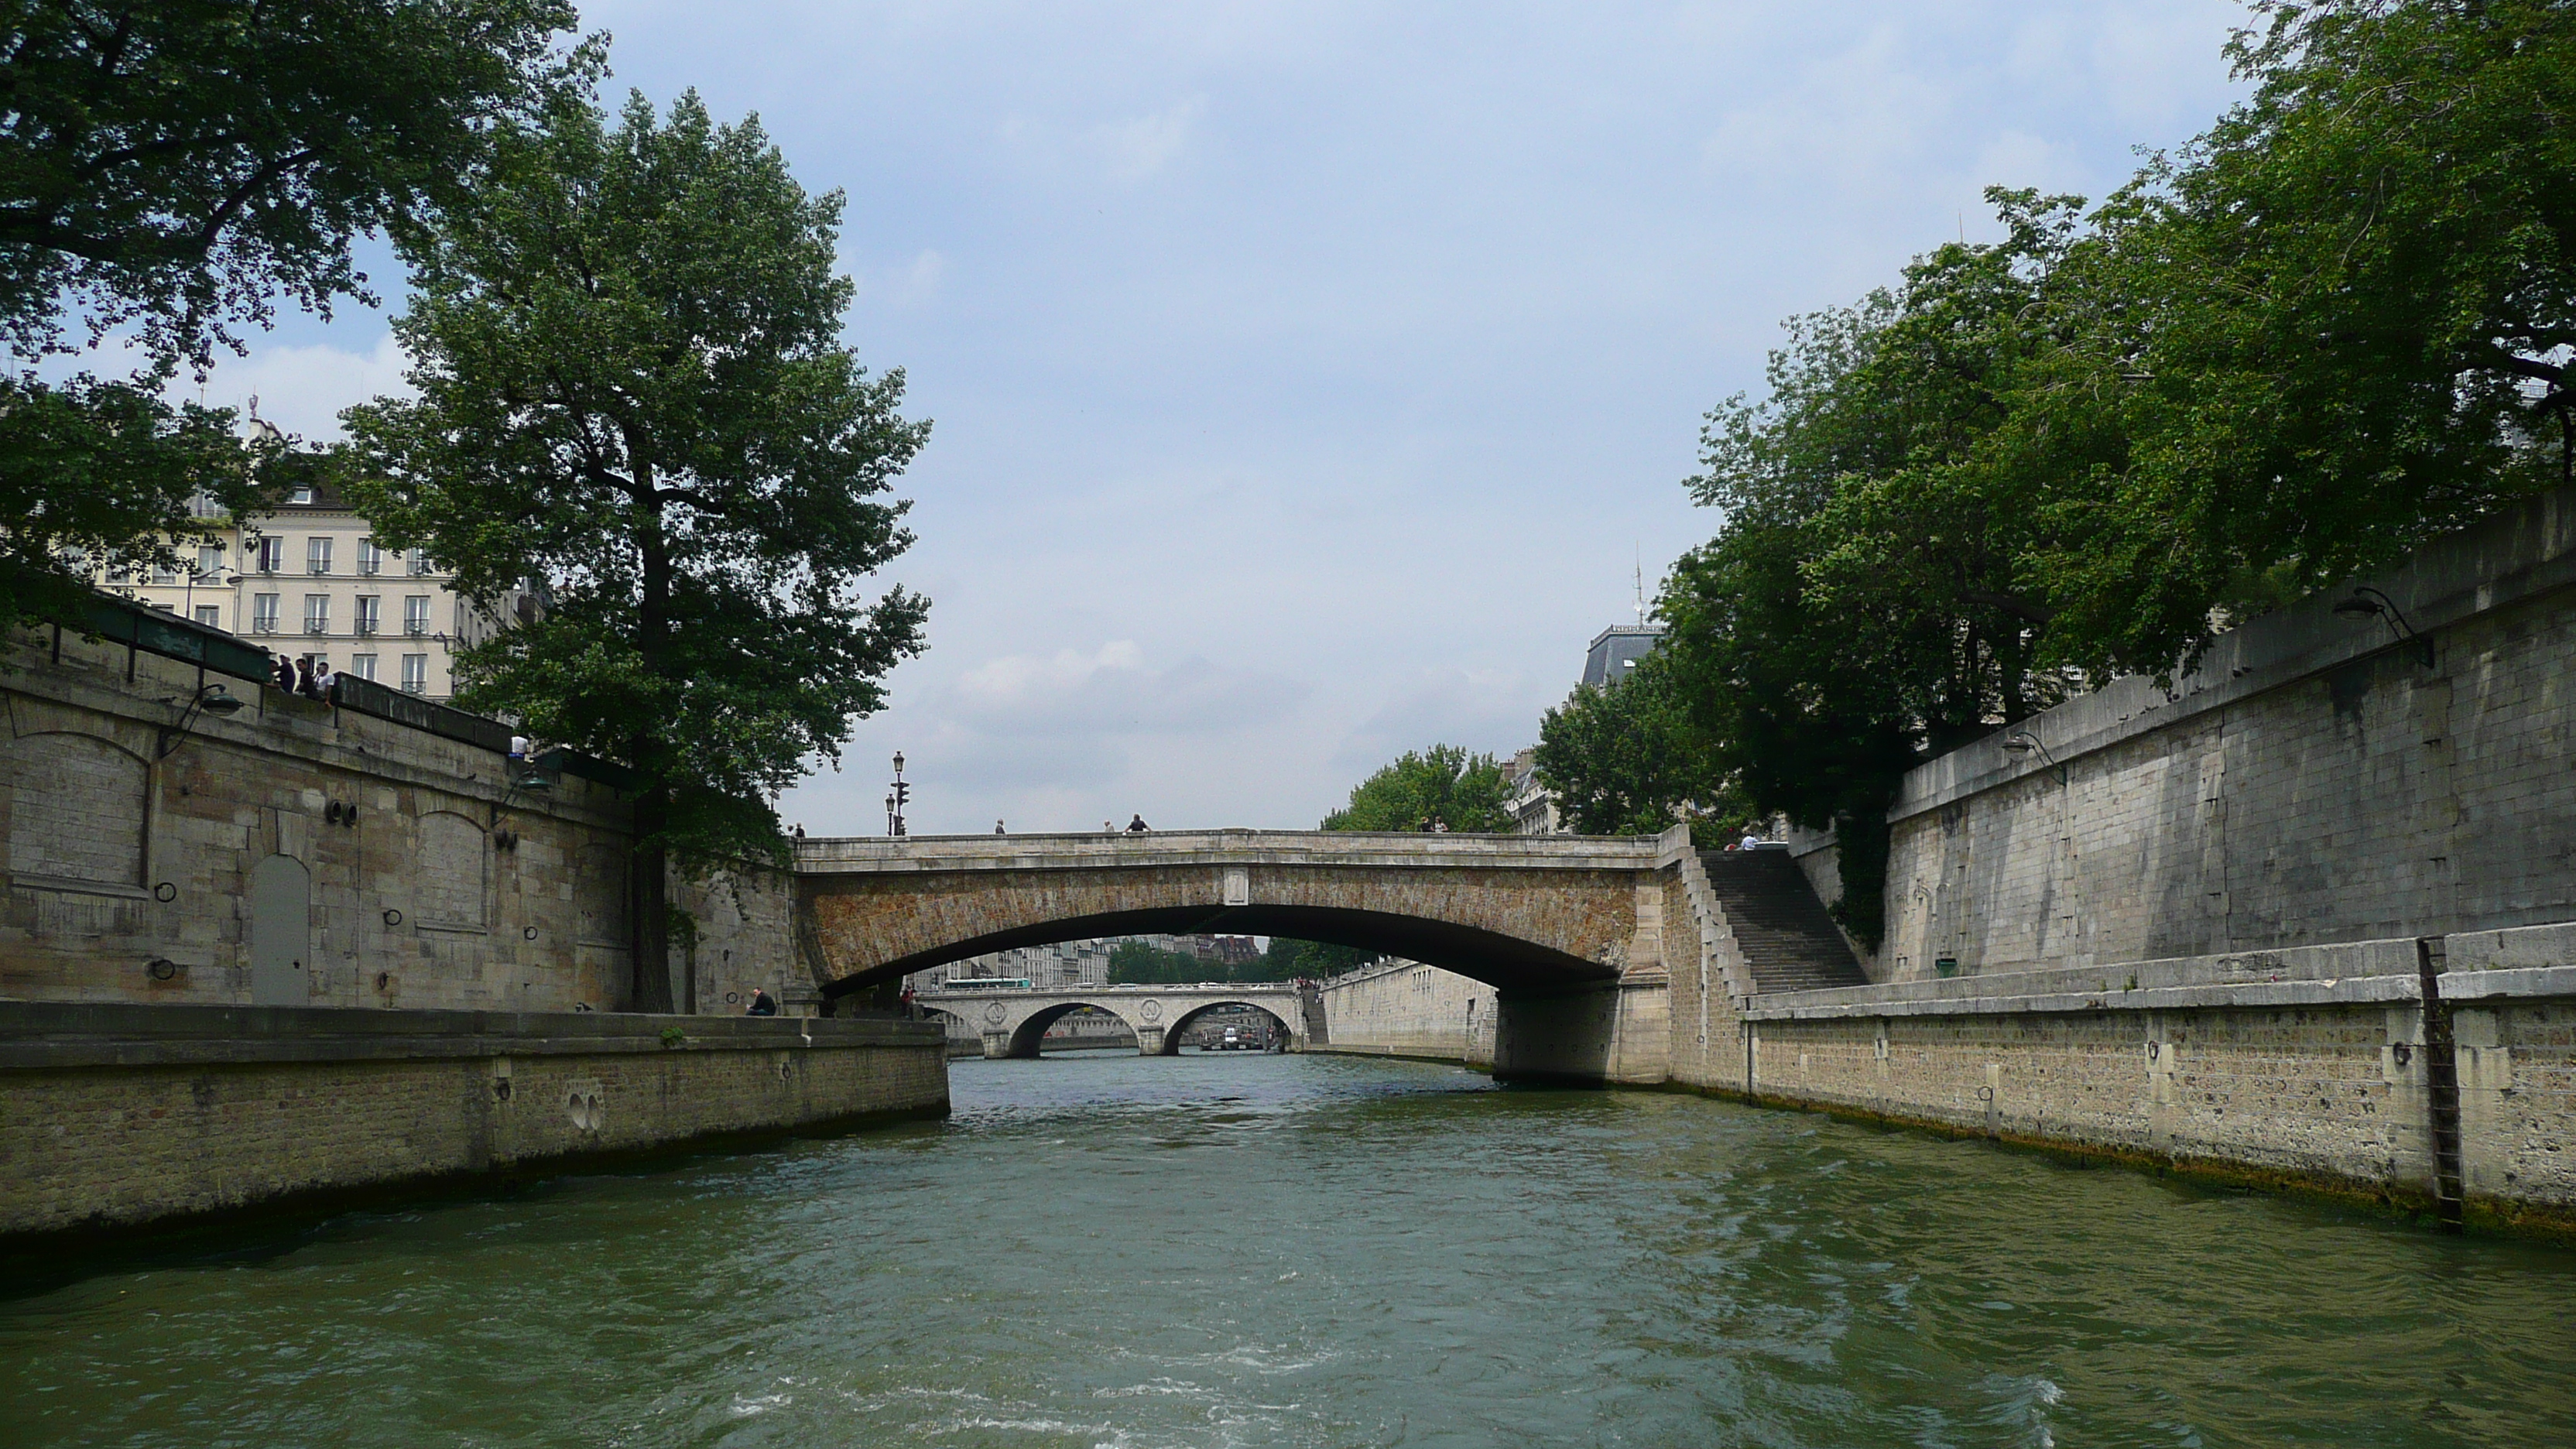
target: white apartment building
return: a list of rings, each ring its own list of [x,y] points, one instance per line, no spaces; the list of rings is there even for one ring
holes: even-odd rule
[[[395,551],[377,545],[368,522],[328,488],[298,488],[271,512],[235,522],[213,543],[198,547],[193,567],[103,575],[97,582],[113,593],[261,643],[274,653],[332,668],[435,700],[453,694],[452,654],[504,628],[448,589],[448,574],[419,550]],[[514,593],[508,608],[524,616],[531,601]]]
[[[1109,957],[1121,938],[1057,943],[990,953],[906,976],[906,984],[917,990],[935,989],[951,979],[1020,979],[1042,988],[1080,988],[1106,985]]]

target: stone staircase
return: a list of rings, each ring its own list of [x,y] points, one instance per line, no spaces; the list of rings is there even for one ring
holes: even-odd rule
[[[1786,849],[1699,852],[1700,862],[1758,992],[1800,991],[1869,984],[1858,964],[1805,875]]]

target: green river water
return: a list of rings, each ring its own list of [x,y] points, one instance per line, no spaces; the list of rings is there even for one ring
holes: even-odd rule
[[[2576,1252],[2488,1239],[2451,1239],[2367,1213],[2071,1166],[2006,1150],[1674,1095],[1503,1090],[1444,1066],[1322,1057],[1093,1055],[955,1066],[952,1119],[674,1164],[65,1264],[0,1296],[0,1445],[893,1445],[994,1446],[1755,1445],[2576,1445]]]

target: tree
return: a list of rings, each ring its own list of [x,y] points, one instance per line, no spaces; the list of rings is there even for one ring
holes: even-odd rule
[[[666,854],[683,865],[784,858],[773,797],[818,758],[835,761],[854,720],[882,706],[881,675],[920,648],[926,601],[897,587],[871,602],[862,582],[910,544],[899,503],[880,499],[926,438],[928,425],[901,418],[902,373],[870,377],[838,337],[852,285],[833,270],[841,194],[807,196],[754,120],[718,127],[693,92],[674,104],[665,125],[638,94],[614,124],[587,106],[560,109],[544,133],[509,139],[476,201],[397,233],[417,291],[394,328],[412,356],[417,400],[379,400],[344,415],[376,478],[351,489],[387,545],[425,548],[454,571],[457,591],[487,607],[527,580],[546,602],[537,617],[459,655],[464,703],[516,716],[532,735],[625,762],[641,776],[635,872],[638,998],[648,1009],[666,1004]]]
[[[1713,769],[1762,807],[1838,831],[1847,928],[1874,942],[1888,797],[1911,762],[2017,720],[2108,674],[2187,672],[2219,627],[2368,570],[2524,491],[2576,480],[2576,396],[2566,371],[2576,338],[2576,11],[2543,1],[2270,0],[2229,50],[2255,94],[2089,213],[2077,199],[1990,190],[2009,236],[1997,246],[1944,246],[1914,261],[1897,288],[1793,325],[1758,407],[1736,398],[1711,415],[1695,495],[1728,513],[1720,535],[1677,565],[1664,596],[1672,667]]]
[[[2368,571],[2532,488],[2576,482],[2576,394],[2567,387],[2576,297],[2576,11],[2550,0],[2271,0],[2228,50],[2255,94],[2103,206],[2055,271],[2049,304],[2069,339],[2016,388],[1986,471],[2035,503],[2036,536],[2018,573],[2052,608],[2047,652],[2054,662],[2167,676],[2192,661],[2215,625]]]
[[[206,360],[230,323],[265,324],[281,291],[324,315],[337,296],[368,297],[349,251],[353,238],[458,199],[481,169],[496,131],[530,121],[549,98],[588,83],[600,64],[595,44],[558,52],[553,41],[578,19],[570,0],[154,0],[16,0],[0,78],[0,328],[20,353],[48,349],[60,337],[64,301],[86,313],[91,335],[132,324],[156,355]]]
[[[1341,973],[1381,958],[1385,953],[1364,948],[1286,938],[1274,938],[1265,952],[1259,979],[1277,981],[1300,979],[1320,979]]]
[[[1145,941],[1125,940],[1113,946],[1107,970],[1109,984],[1184,984],[1229,979],[1221,963],[1206,963],[1189,954],[1157,947]]]
[[[90,569],[102,568],[113,578],[165,567],[194,567],[184,550],[219,537],[218,520],[199,515],[198,498],[223,510],[247,507],[263,493],[255,466],[270,450],[248,450],[233,435],[231,412],[185,404],[176,407],[145,388],[81,378],[59,385],[0,382],[0,546],[0,629],[34,618],[69,619],[88,592]]]
[[[1505,788],[1501,769],[1492,755],[1472,754],[1460,747],[1436,744],[1424,752],[1409,751],[1353,788],[1347,805],[1324,818],[1320,828],[1330,831],[1409,831],[1427,829],[1435,820],[1458,832],[1508,832],[1513,822],[1505,806]]]
[[[1632,716],[1667,707],[1680,718],[1656,725],[1697,761],[1667,773],[1707,782],[1727,812],[1786,815],[1804,827],[1835,830],[1844,890],[1836,912],[1857,940],[1876,943],[1886,844],[1884,814],[1903,772],[1919,759],[2063,698],[2069,678],[2038,666],[2045,612],[2022,593],[2016,572],[2029,512],[1981,490],[1963,468],[2005,422],[2004,398],[2030,357],[2055,345],[2047,316],[2034,302],[2069,234],[2074,199],[1997,192],[2010,235],[1999,245],[1945,245],[1909,264],[1898,287],[1791,323],[1788,342],[1768,359],[1769,396],[1757,406],[1735,397],[1711,413],[1702,438],[1704,472],[1687,483],[1697,499],[1728,514],[1718,538],[1678,560],[1658,605],[1671,630],[1653,662],[1658,693],[1618,706]],[[1558,725],[1569,749],[1581,719]]]
[[[149,362],[134,378],[46,381],[29,368],[0,379],[0,624],[63,609],[85,587],[88,566],[171,567],[205,534],[204,507],[239,513],[268,496],[237,447],[225,457],[230,412],[163,403],[159,388],[183,361],[202,369],[239,324],[266,325],[281,293],[324,315],[340,295],[372,300],[349,252],[355,236],[457,199],[478,173],[495,133],[531,118],[543,97],[586,85],[600,63],[595,44],[558,52],[553,39],[576,22],[569,0],[153,0],[16,0],[0,77],[0,339],[21,360],[81,350],[114,329],[131,328]],[[77,343],[63,340],[72,314],[84,319]]]
[[[1575,832],[1585,834],[1657,834],[1677,822],[1688,821],[1695,835],[1711,843],[1754,819],[1725,780],[1707,774],[1711,751],[1693,723],[1669,661],[1655,653],[1626,677],[1598,688],[1580,687],[1542,718],[1535,762],[1538,777],[1558,798],[1559,810]]]

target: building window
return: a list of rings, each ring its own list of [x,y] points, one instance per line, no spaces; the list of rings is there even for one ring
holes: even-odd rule
[[[404,632],[408,635],[419,636],[427,634],[430,600],[428,596],[407,596],[404,601]]]
[[[255,566],[257,571],[263,573],[275,573],[282,569],[284,544],[282,538],[262,537],[256,540],[256,551]]]
[[[174,565],[157,563],[152,567],[152,582],[157,585],[174,585],[179,582],[177,569]]]
[[[331,572],[332,560],[332,539],[328,537],[310,537],[308,541],[307,558],[309,575],[326,575]]]
[[[220,545],[202,546],[198,549],[195,577],[200,581],[214,578],[222,571],[224,551]]]
[[[415,576],[424,576],[432,572],[424,550],[417,548],[406,551],[406,567],[409,574]]]
[[[197,623],[212,628],[220,628],[221,609],[219,605],[195,606],[194,614]]]
[[[355,633],[361,636],[370,636],[379,632],[381,620],[381,596],[361,595],[356,600]]]
[[[358,571],[361,575],[372,576],[378,574],[382,569],[383,551],[372,537],[361,539],[358,545],[357,561]]]
[[[290,490],[288,501],[296,505],[311,505],[314,501],[314,489],[308,485],[297,485]]]
[[[372,681],[377,680],[378,656],[370,653],[352,655],[350,672],[360,679]]]
[[[270,593],[254,594],[253,605],[252,632],[256,634],[272,634],[278,631],[281,596]]]
[[[310,635],[327,634],[329,627],[329,614],[330,596],[326,594],[309,594],[304,597],[304,632]]]
[[[428,656],[424,654],[404,654],[401,659],[401,688],[403,692],[415,694],[424,693],[426,689]]]

